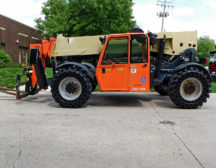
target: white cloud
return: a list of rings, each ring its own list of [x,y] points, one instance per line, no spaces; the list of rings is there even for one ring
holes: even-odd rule
[[[216,40],[216,11],[215,13],[216,7],[216,0],[206,0],[203,5],[197,8],[185,6],[180,7],[176,7],[173,9],[169,9],[170,15],[169,17],[165,19],[165,31],[193,31],[198,30],[198,36],[202,36],[207,35]],[[21,22],[32,27],[36,26],[35,25],[34,19],[41,16],[41,9],[42,3],[47,0],[2,0],[0,7],[0,13],[11,18]],[[152,3],[146,3],[142,2],[134,5],[133,10],[134,15],[138,25],[146,31],[150,30],[153,32],[159,32],[161,29],[161,19],[157,15],[158,12],[162,11],[161,7],[157,6]]]
[[[160,31],[160,29],[161,21],[157,15],[157,11],[158,12],[160,11],[160,7],[154,5],[150,3],[148,4],[135,4],[133,7],[133,14],[138,25],[139,26],[145,30],[145,31],[150,30],[154,32],[156,32]]]
[[[12,0],[5,0],[7,1],[2,1],[0,7],[0,12],[1,14],[6,16],[23,23],[32,27],[36,26],[35,25],[34,19],[39,17],[41,13],[41,9],[42,3],[46,1],[47,0],[36,0],[38,1],[32,0],[16,0],[10,1]]]
[[[173,12],[175,15],[176,16],[190,16],[195,14],[195,9],[191,7],[180,7],[178,8],[174,8]]]
[[[165,30],[168,31],[172,32],[179,31],[198,31],[198,36],[205,36],[205,35],[209,36],[215,40],[216,42],[216,12],[211,12],[213,13],[208,14],[208,17],[199,17],[200,15],[200,11],[196,10],[196,8],[188,7],[177,7],[172,10],[173,9],[169,9],[170,15],[169,17],[165,19]],[[140,26],[145,32],[149,29],[153,32],[159,32],[161,29],[161,18],[158,18],[156,14],[162,10],[161,8],[155,5],[149,3],[147,4],[142,3],[144,4],[135,4],[133,8],[133,12],[134,16],[137,21],[138,26]],[[210,0],[212,3],[216,2],[216,1]]]
[[[216,10],[216,1],[214,0],[209,0],[207,4],[207,6],[209,6],[211,8]]]

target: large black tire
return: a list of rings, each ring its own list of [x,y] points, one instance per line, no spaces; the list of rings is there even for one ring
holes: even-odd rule
[[[158,85],[153,88],[155,88],[155,92],[156,91],[162,96],[167,96],[169,91],[168,90],[168,84],[160,84],[162,85]]]
[[[62,107],[71,108],[78,108],[85,104],[88,100],[92,89],[91,83],[88,77],[80,71],[76,70],[68,69],[64,69],[66,70],[61,71],[54,76],[53,80],[52,89],[51,88],[52,95],[55,101],[61,105]],[[63,86],[63,91],[61,85],[62,81],[72,78],[79,84],[79,92],[78,97],[74,98],[76,99],[71,99],[76,91],[77,87],[73,82],[69,82],[64,88]],[[68,95],[69,93],[69,97],[67,98],[66,99],[63,93],[62,95],[62,91]],[[74,89],[75,87],[75,91]],[[71,98],[70,96],[71,94]]]
[[[97,85],[97,80],[95,74],[96,69],[95,66],[89,63],[84,62],[82,63],[81,64],[87,67],[90,71],[90,72],[94,74],[94,79],[89,81],[91,81],[92,88],[92,92],[95,90],[98,84]]]
[[[92,83],[92,92],[95,91],[95,90],[97,87],[98,86],[97,83]]]
[[[173,103],[177,105],[177,107],[178,107],[186,109],[194,109],[199,107],[203,105],[203,103],[207,102],[207,98],[209,98],[209,94],[211,91],[211,79],[207,73],[195,67],[189,67],[191,68],[184,69],[178,72],[171,77],[168,85],[169,91],[169,96]]]

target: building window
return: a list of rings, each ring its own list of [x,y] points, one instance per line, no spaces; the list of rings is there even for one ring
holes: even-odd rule
[[[4,43],[0,43],[0,48],[1,50],[5,50],[5,44]]]
[[[28,48],[23,47],[19,47],[19,63],[22,64],[27,64],[28,62]]]

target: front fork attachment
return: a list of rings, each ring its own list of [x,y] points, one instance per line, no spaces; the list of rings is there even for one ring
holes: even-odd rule
[[[17,100],[21,100],[23,98],[28,96],[29,95],[33,95],[39,92],[39,90],[36,85],[34,89],[33,87],[31,78],[32,76],[32,67],[25,67],[22,74],[17,75],[16,88],[16,98]],[[22,86],[25,86],[25,90],[23,91],[20,90],[21,85]],[[22,78],[23,76],[25,79],[25,80],[23,83]],[[27,77],[27,82],[26,80]]]

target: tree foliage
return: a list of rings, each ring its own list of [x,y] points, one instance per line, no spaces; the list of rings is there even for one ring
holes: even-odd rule
[[[215,44],[214,40],[213,40],[206,36],[207,37],[203,37],[199,38],[198,43],[197,56],[200,58],[205,58],[209,59],[210,53],[212,51],[216,50]]]
[[[42,6],[42,14],[44,15],[44,19],[40,18],[36,19],[37,26],[36,27],[38,31],[47,37],[55,36],[61,33],[66,36],[72,36],[93,35],[106,34],[127,32],[131,28],[137,25],[133,19],[132,10],[133,5],[132,0],[71,0],[49,0]]]
[[[40,33],[47,37],[55,37],[56,35],[61,33],[65,35],[68,35],[69,26],[68,21],[69,23],[69,18],[68,14],[70,13],[68,8],[68,4],[66,0],[49,0],[43,4],[42,11],[43,16],[44,14],[44,19],[40,18],[42,17],[36,19],[35,21],[36,23],[36,28],[38,31]]]

